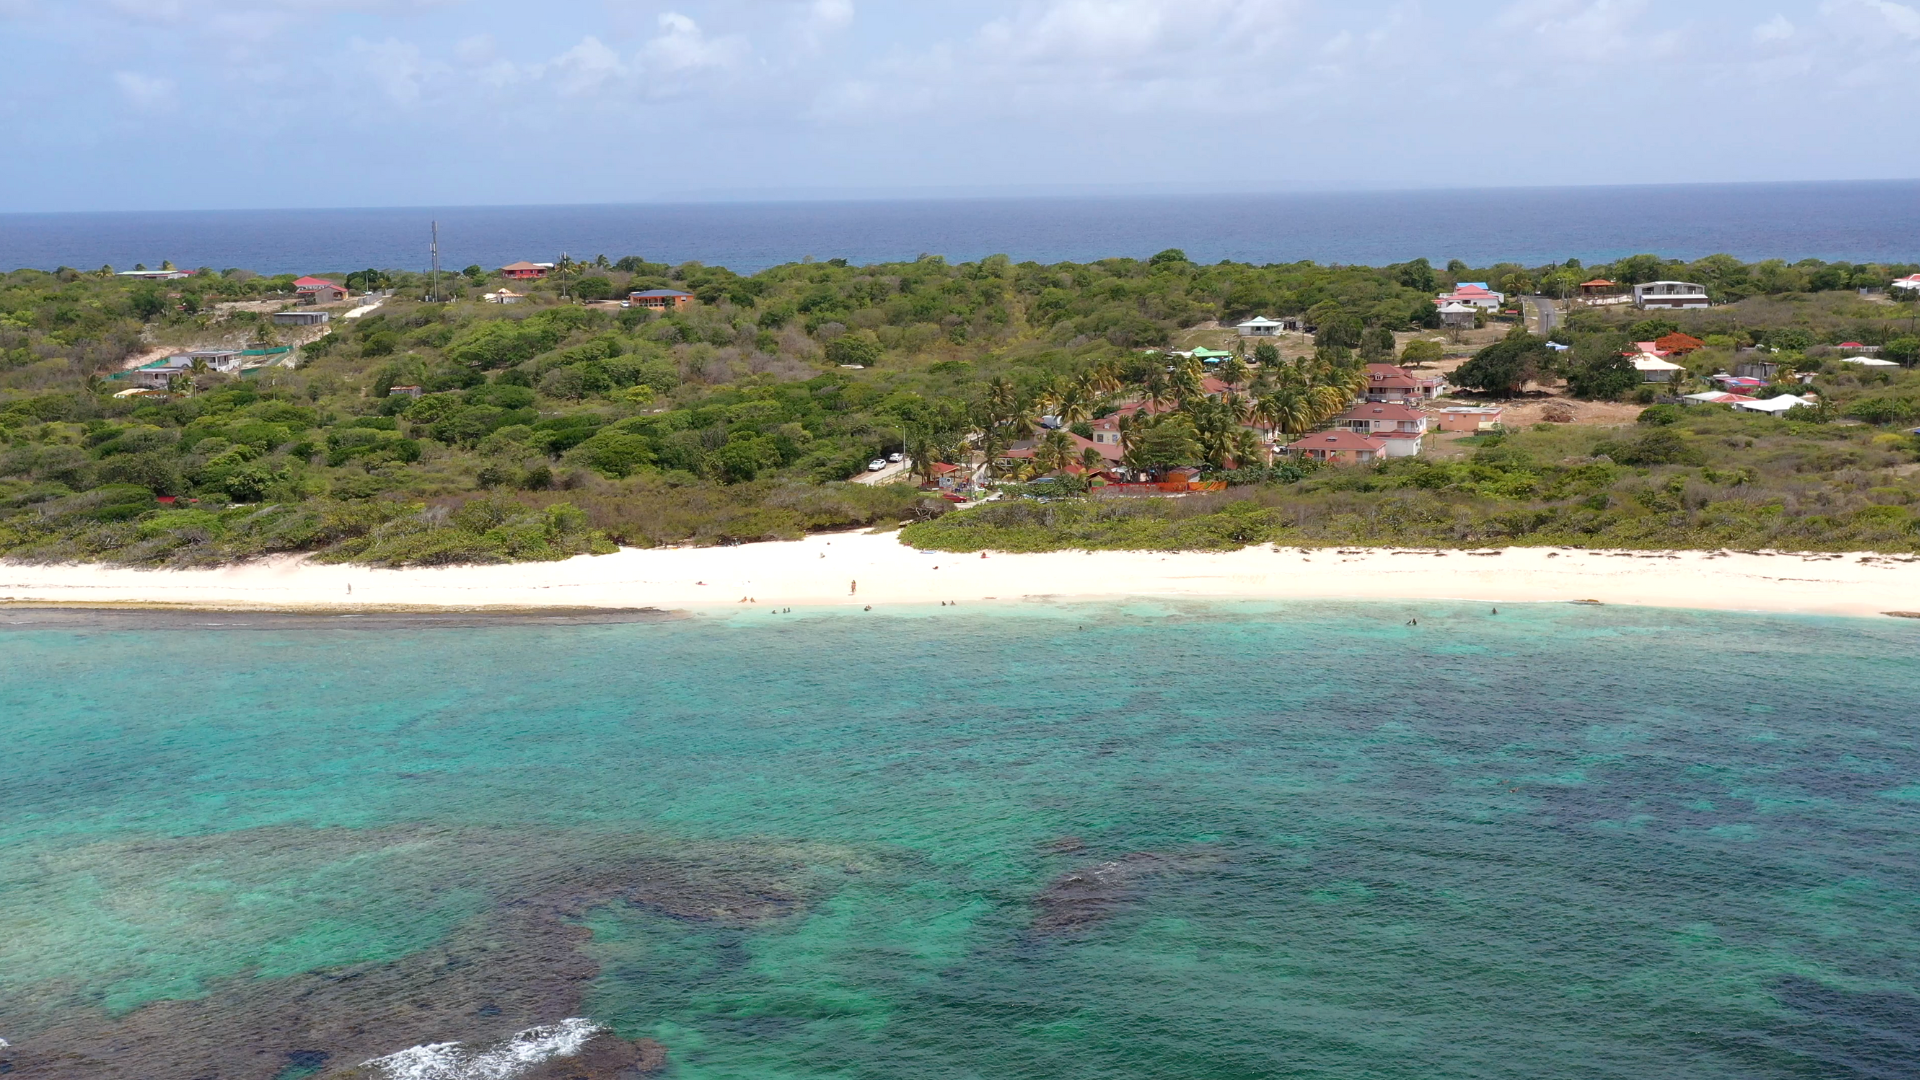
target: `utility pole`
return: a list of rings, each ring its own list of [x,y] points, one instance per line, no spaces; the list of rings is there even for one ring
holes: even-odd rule
[[[432,262],[431,271],[430,302],[439,302],[438,287],[440,269],[440,263],[437,233],[437,221],[433,221],[431,227],[431,258]]]

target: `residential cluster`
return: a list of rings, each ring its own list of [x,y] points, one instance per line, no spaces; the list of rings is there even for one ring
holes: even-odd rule
[[[1288,457],[1332,465],[1369,464],[1421,454],[1432,432],[1481,432],[1499,426],[1504,411],[1500,406],[1436,406],[1449,389],[1445,376],[1407,370],[1389,362],[1365,365],[1366,386],[1325,428],[1287,440],[1242,415],[1242,427],[1257,436],[1267,461],[1240,464],[1269,464]],[[1054,439],[1065,437],[1072,460],[1057,471],[1097,484],[1167,491],[1205,490],[1197,468],[1151,469],[1129,468],[1126,432],[1133,423],[1176,408],[1149,400],[1129,400],[1110,413],[1088,423],[1086,435],[1072,431],[1055,416],[1041,417],[1041,425]],[[1034,461],[1040,453],[1040,439],[1025,439],[1001,452],[995,464],[1004,471]],[[1210,402],[1234,402],[1238,388],[1211,372],[1201,379],[1201,392]],[[1196,360],[1210,367],[1221,364],[1231,353],[1200,348],[1168,354],[1171,360]],[[1297,321],[1258,318],[1238,327],[1248,337],[1268,336],[1278,326],[1298,327]]]

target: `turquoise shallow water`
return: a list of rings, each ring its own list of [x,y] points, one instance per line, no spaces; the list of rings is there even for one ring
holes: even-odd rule
[[[1920,1056],[1920,624],[1563,607],[1425,606],[1058,607],[751,617],[594,626],[136,628],[58,623],[0,628],[0,1030],[25,1075],[86,1075],[79,1055],[141,1032],[187,1076],[302,1076],[363,1059],[366,1047],[309,1015],[374,1010],[388,1027],[356,1036],[384,1050],[582,1015],[668,1047],[671,1077],[1910,1077]],[[276,1018],[290,987],[322,987],[298,1022]]]

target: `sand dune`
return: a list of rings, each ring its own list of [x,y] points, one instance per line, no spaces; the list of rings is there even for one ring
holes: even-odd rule
[[[1658,553],[1524,548],[1479,553],[1459,551],[1252,548],[1230,553],[1074,552],[1024,555],[924,553],[900,545],[894,535],[838,534],[799,541],[710,548],[636,550],[547,564],[395,570],[316,565],[298,557],[283,557],[214,570],[156,571],[85,565],[39,566],[0,563],[0,600],[15,603],[156,604],[263,610],[458,608],[648,607],[695,610],[738,609],[744,600],[758,606],[905,605],[1147,597],[1175,599],[1469,599],[1508,603],[1594,600],[1611,604],[1865,616],[1920,609],[1920,557],[1854,554]]]

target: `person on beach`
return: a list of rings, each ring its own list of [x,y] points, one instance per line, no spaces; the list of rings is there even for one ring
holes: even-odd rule
[[[857,580],[850,581],[850,595],[857,595]]]

